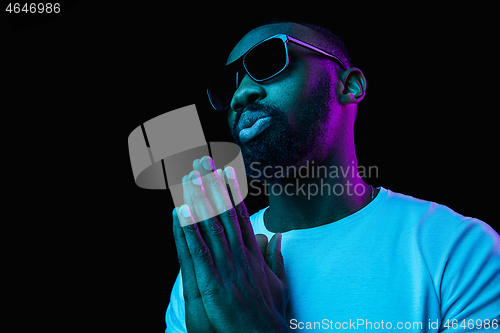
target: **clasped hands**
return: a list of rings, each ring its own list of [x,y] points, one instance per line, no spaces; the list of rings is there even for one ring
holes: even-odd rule
[[[186,316],[186,325],[189,332],[290,332],[286,319],[286,307],[288,300],[287,287],[281,247],[281,234],[274,235],[268,244],[267,236],[254,234],[246,208],[242,198],[234,169],[230,167],[216,170],[212,158],[205,156],[193,162],[193,171],[188,175],[183,177],[184,200],[185,204],[173,211],[173,231],[181,270]]]

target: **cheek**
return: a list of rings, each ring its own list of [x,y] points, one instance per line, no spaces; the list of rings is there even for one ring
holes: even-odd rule
[[[296,130],[300,128],[303,121],[310,121],[309,114],[313,109],[325,106],[316,104],[320,101],[323,101],[323,94],[325,93],[322,89],[322,83],[325,79],[323,74],[319,71],[309,70],[304,70],[297,73],[291,81],[283,88],[283,95],[285,99],[283,109],[288,111],[287,117],[292,128]]]
[[[304,65],[298,68],[294,68],[284,76],[275,84],[271,84],[266,87],[268,97],[274,96],[273,100],[269,102],[286,113],[286,114],[291,130],[295,130],[298,128],[300,120],[300,111],[307,100],[311,87],[310,81],[311,79],[307,69]]]
[[[286,109],[297,113],[301,111],[308,102],[321,88],[328,76],[326,73],[329,69],[325,68],[325,63],[320,61],[312,62],[313,61],[306,62],[304,61],[299,63],[283,81],[281,87],[281,96],[283,97]]]
[[[228,124],[230,128],[232,128],[235,120],[236,114],[236,113],[232,111],[228,111],[227,118]]]

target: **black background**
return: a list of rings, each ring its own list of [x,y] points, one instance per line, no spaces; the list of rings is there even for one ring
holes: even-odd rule
[[[29,266],[40,273],[30,281],[34,292],[44,289],[46,280],[68,292],[63,297],[69,314],[66,319],[78,326],[93,318],[110,320],[109,330],[139,332],[162,332],[171,288],[179,270],[171,229],[173,204],[169,191],[145,190],[135,185],[129,159],[127,139],[131,131],[151,118],[186,105],[196,104],[207,141],[231,141],[224,116],[212,114],[205,93],[206,81],[223,65],[230,50],[244,34],[257,25],[274,19],[312,22],[329,28],[342,39],[350,52],[354,65],[362,70],[368,80],[365,99],[359,104],[355,132],[359,165],[378,166],[379,175],[368,180],[372,185],[444,204],[464,215],[478,218],[498,229],[493,213],[498,202],[497,148],[496,33],[488,14],[494,10],[483,6],[443,7],[422,4],[401,6],[322,3],[308,2],[276,6],[254,2],[226,6],[204,3],[146,4],[142,2],[120,2],[115,5],[85,4],[80,1],[61,1],[64,10],[60,15],[38,14],[8,14],[2,8],[4,89],[5,182],[12,194],[9,200],[23,223],[22,243],[37,248],[29,256]],[[68,304],[81,303],[89,295],[95,304],[83,318]],[[266,206],[266,198],[247,197],[246,204],[251,214]],[[32,308],[43,308],[44,300],[33,300]]]

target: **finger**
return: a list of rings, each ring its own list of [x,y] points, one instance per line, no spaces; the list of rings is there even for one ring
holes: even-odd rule
[[[237,213],[233,206],[227,190],[226,185],[221,172],[215,172],[215,166],[212,159],[208,156],[204,156],[199,160],[204,169],[201,175],[206,197],[214,208],[214,213],[217,214],[217,219],[222,223],[228,244],[232,253],[236,253],[244,255],[244,252],[242,251],[243,245]]]
[[[199,163],[199,159],[195,159],[193,162],[193,169],[196,170],[196,165],[200,164]]]
[[[190,207],[192,207],[191,212],[195,221],[199,221],[196,210],[192,201],[190,194],[189,194],[192,189],[190,188],[193,186],[192,181],[188,175],[185,175],[182,179],[183,191],[183,195],[184,203],[188,205]]]
[[[211,180],[208,176],[205,180],[205,182],[203,177],[207,175],[210,172],[202,166],[201,159],[195,159],[193,162],[193,170],[196,171],[200,172],[200,174],[202,178],[203,187],[205,191],[207,191],[207,185]],[[218,169],[217,171],[219,178],[224,179],[221,177],[222,171],[222,170]],[[210,199],[209,194],[210,196],[210,193],[206,193],[206,196]],[[216,217],[220,212],[215,211]],[[204,216],[205,219],[209,217],[205,216]],[[215,209],[216,210],[217,206]]]
[[[262,234],[256,234],[255,237],[261,252],[263,259],[266,259],[266,256],[268,244],[268,239],[266,235]]]
[[[184,234],[181,228],[178,215],[178,209],[177,207],[172,211],[173,221],[173,232],[178,258],[180,264],[183,287],[184,298],[186,302],[195,302],[199,301],[202,306],[201,298],[195,276],[194,267]]]
[[[238,207],[235,203],[229,183],[225,172],[223,172],[221,177],[220,175],[219,175],[222,181],[223,180],[226,186],[227,191],[232,204],[235,209],[237,216],[239,216],[242,214],[238,214],[238,210],[242,207]],[[264,260],[265,260],[265,255],[268,241],[266,236],[262,234],[258,234],[265,237],[265,246],[264,244],[264,240],[260,239],[255,234],[257,242],[257,243]],[[249,244],[244,242],[243,237],[242,235],[241,238],[241,242],[243,242],[247,248],[250,248]],[[240,235],[241,233],[241,225],[240,227]]]
[[[208,156],[205,156],[200,159],[200,163],[202,167],[200,170],[201,175],[203,184],[206,191],[205,195],[210,201],[217,216],[229,210],[233,207],[225,186],[224,181],[220,178],[220,174],[217,172],[215,172],[215,166],[212,158]]]
[[[213,332],[213,329],[210,329],[211,324],[206,313],[198,285],[193,264],[183,231],[180,225],[178,214],[179,208],[176,207],[173,211],[173,230],[179,261],[181,268],[181,273],[183,289],[183,295],[185,303],[185,318],[187,328],[191,331],[198,331]]]
[[[227,178],[226,172],[223,171],[221,177],[219,173],[219,175],[221,179],[225,185],[230,199],[233,206],[234,207],[238,206],[235,204],[234,199],[232,195],[232,190],[231,192],[230,186],[228,180],[228,176]],[[219,168],[218,170],[220,170]]]
[[[226,176],[231,195],[233,199],[236,204],[235,209],[238,217],[240,228],[241,236],[244,243],[250,250],[257,254],[259,247],[255,238],[254,232],[253,228],[251,224],[250,218],[245,205],[241,194],[239,185],[234,168],[229,166],[224,169],[224,173]]]
[[[200,172],[202,171],[202,167],[200,163],[200,160],[199,159],[195,159],[193,162],[193,170],[199,171]]]
[[[224,174],[226,177],[226,182],[229,187],[231,190],[230,192],[233,199],[234,206],[235,206],[242,202],[243,200],[240,189],[235,170],[232,166],[227,166],[224,170]]]
[[[282,234],[277,232],[271,239],[267,248],[266,257],[266,261],[270,268],[281,281],[286,286],[286,280],[283,257],[281,252]]]
[[[198,171],[193,171],[186,177],[190,180],[184,183],[183,182],[184,196],[184,202],[191,208],[192,206],[192,215],[197,217],[194,219],[187,219],[185,223],[193,223],[198,222],[201,236],[206,243],[212,254],[213,259],[218,267],[221,267],[221,264],[217,265],[217,263],[227,263],[227,261],[230,256],[229,246],[227,243],[225,232],[221,221],[216,218],[212,218],[213,214],[213,211],[210,204],[204,195],[204,188]]]
[[[203,298],[203,291],[214,289],[214,283],[218,280],[219,276],[214,264],[210,250],[200,234],[198,227],[193,218],[189,207],[185,204],[179,208],[179,222],[182,229],[191,258],[196,280],[201,295]]]
[[[199,171],[193,170],[186,177],[188,181],[185,183],[183,183],[184,195],[184,199],[185,203],[189,206],[193,213],[193,217],[196,223],[200,222],[214,216],[214,212],[211,204],[206,197],[206,188],[202,181],[201,175]]]
[[[223,173],[221,169],[217,169],[216,171],[218,175],[218,177],[224,185],[225,183],[226,185],[226,181],[225,181]]]

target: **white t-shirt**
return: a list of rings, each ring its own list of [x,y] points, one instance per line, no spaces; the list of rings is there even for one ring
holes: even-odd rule
[[[499,331],[500,317],[500,236],[487,224],[477,219],[462,216],[445,206],[380,188],[380,192],[373,201],[359,211],[336,222],[313,228],[283,232],[282,247],[290,298],[287,308],[287,320],[292,331],[365,330],[387,329],[428,332],[436,332],[447,329],[453,332],[466,331],[471,328],[483,327],[486,332]],[[170,303],[166,312],[166,332],[186,332],[182,280],[179,274],[172,290]],[[265,234],[269,239],[274,235],[265,228],[263,218],[266,207],[250,217],[255,233]]]

